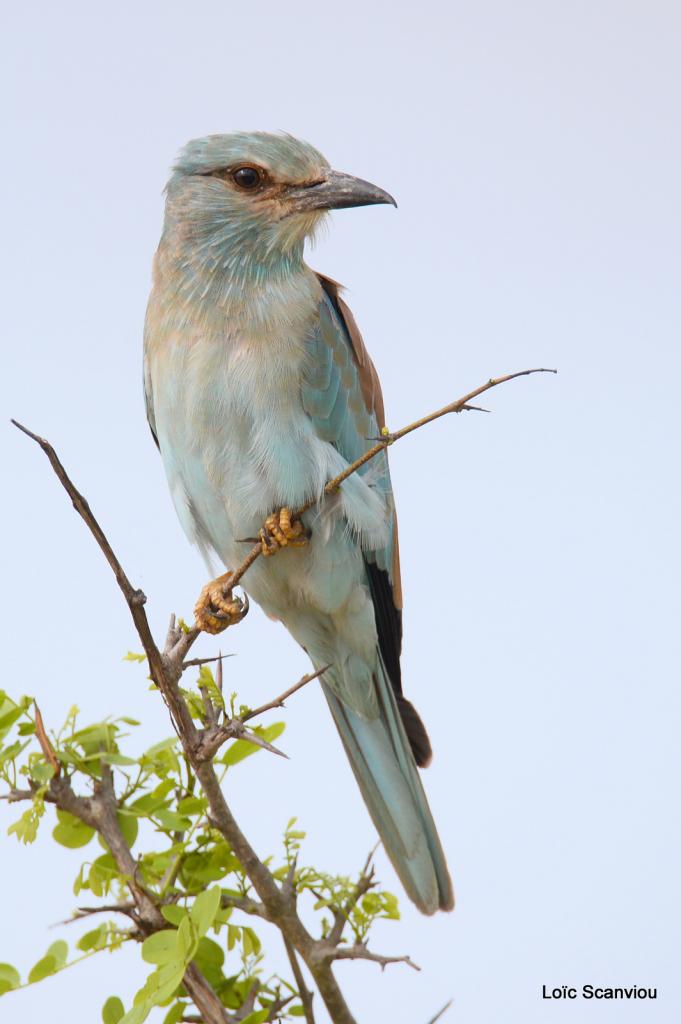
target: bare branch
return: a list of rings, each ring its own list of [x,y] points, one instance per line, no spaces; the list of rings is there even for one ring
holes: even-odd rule
[[[0,795],[0,801],[7,801],[9,804],[18,802],[29,801],[33,801],[35,797],[35,792],[30,789],[15,789],[10,790],[6,793]],[[55,803],[54,798],[48,793],[44,794],[45,802]]]
[[[11,420],[15,426],[38,444],[47,457],[57,477],[69,496],[76,511],[81,517],[103,553],[114,574],[119,587],[125,599],[148,660],[151,677],[161,691],[176,730],[182,725],[188,736],[194,737],[195,729],[190,713],[177,688],[177,680],[167,680],[167,685],[161,686],[158,679],[165,678],[165,666],[160,652],[153,638],[144,608],[146,597],[143,592],[132,585],[86,500],[72,482],[51,444],[16,421]],[[171,654],[182,661],[198,634],[198,630],[191,630],[185,633],[180,630]]]
[[[372,952],[365,946],[361,944],[356,944],[352,946],[337,946],[331,955],[332,960],[347,959],[363,959],[378,963],[382,969],[391,964],[403,963],[415,970],[420,972],[421,968],[416,964],[407,956],[385,956]]]
[[[189,659],[183,663],[183,670],[194,667],[200,667],[203,665],[218,662],[218,672],[221,668],[221,664],[224,659],[234,657],[234,655],[232,654],[219,655],[210,657]]]
[[[313,994],[307,986],[295,951],[284,935],[284,943],[287,954],[304,1012],[306,1024],[315,1024],[315,1019],[313,1009]]]
[[[310,682],[320,677],[323,673],[327,671],[330,665],[327,665],[322,668],[314,672],[306,674],[295,684],[279,696],[270,702],[248,712],[242,716],[241,721],[245,722],[268,711],[276,708],[285,706],[285,701],[291,696]]]
[[[453,999],[450,999],[426,1024],[434,1024],[441,1019],[446,1012],[453,1004]]]
[[[103,905],[96,907],[79,907],[72,917],[56,923],[53,927],[71,924],[93,915],[104,913],[119,913],[131,918],[137,922],[138,918],[134,902],[107,905]]]

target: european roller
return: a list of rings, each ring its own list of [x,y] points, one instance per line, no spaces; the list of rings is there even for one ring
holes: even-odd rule
[[[345,482],[335,496],[322,498],[323,485],[366,451],[385,424],[378,377],[337,283],[313,271],[304,261],[304,246],[330,210],[395,202],[383,189],[332,168],[312,145],[282,134],[238,133],[196,139],[183,148],[168,184],[163,232],[156,255],[145,329],[145,391],[149,423],[161,454],[175,508],[187,536],[207,556],[234,570],[249,549],[248,538],[260,536],[263,552],[243,578],[244,589],[271,618],[281,621],[323,674],[321,685],[365,803],[406,892],[424,914],[453,908],[453,892],[443,852],[417,769],[432,759],[429,738],[416,710],[403,694],[400,667],[402,605],[396,519],[387,458],[384,452]],[[237,611],[222,577],[204,589],[196,609],[198,626],[217,633]],[[290,511],[311,498],[316,503],[298,522]]]

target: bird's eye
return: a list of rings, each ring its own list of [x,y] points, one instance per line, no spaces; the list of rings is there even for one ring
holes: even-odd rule
[[[262,179],[260,173],[256,168],[247,166],[236,169],[233,173],[233,179],[236,185],[245,190],[253,190],[260,184]]]

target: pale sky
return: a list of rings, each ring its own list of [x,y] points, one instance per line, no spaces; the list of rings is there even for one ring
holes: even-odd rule
[[[424,970],[345,963],[338,972],[359,1023],[425,1024],[448,998],[451,1024],[676,1021],[681,1013],[679,861],[679,469],[680,8],[671,0],[614,0],[297,4],[26,2],[7,11],[2,41],[4,206],[2,260],[5,289],[3,398],[5,687],[37,696],[48,724],[58,725],[75,702],[88,722],[113,713],[143,718],[137,750],[170,734],[166,714],[138,668],[120,660],[137,641],[110,574],[38,450],[6,424],[12,415],[51,439],[98,514],[132,579],[148,593],[150,618],[160,638],[172,611],[188,616],[206,573],[180,530],[144,417],[141,384],[141,330],[169,165],[189,137],[238,129],[284,129],[310,141],[338,168],[372,180],[395,195],[400,207],[339,211],[309,261],[342,283],[382,378],[389,426],[400,426],[498,374],[535,365],[559,367],[559,376],[519,380],[485,397],[492,412],[444,420],[394,447],[390,458],[400,520],[405,602],[404,687],[429,727],[436,758],[425,779],[459,897],[455,914],[424,919],[402,899],[403,920],[377,927],[373,946],[384,953],[408,953]],[[309,832],[302,859],[336,872],[359,868],[375,838],[320,693],[309,686],[287,706],[286,764],[260,754],[243,767],[229,799],[260,854],[272,852],[291,814]],[[26,972],[52,941],[78,932],[49,927],[70,914],[79,856],[44,837],[27,849],[4,834],[17,809],[0,809],[0,860],[4,885],[0,956]],[[105,997],[117,992],[128,1005],[146,970],[135,950],[93,960],[0,1002],[0,1020],[96,1022]],[[218,643],[231,653],[225,680],[253,705],[274,696],[306,671],[306,658],[284,630],[256,611]],[[657,986],[656,1003],[546,1003],[542,984]],[[378,870],[388,889],[400,886],[380,853]],[[275,937],[266,937],[274,967],[286,968]],[[218,642],[205,638],[196,652],[215,653]]]

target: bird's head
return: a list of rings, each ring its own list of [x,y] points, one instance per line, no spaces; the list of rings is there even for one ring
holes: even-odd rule
[[[389,194],[371,183],[332,169],[324,157],[310,145],[289,135],[256,132],[209,136],[189,142],[181,152],[168,185],[166,230],[171,229],[176,243],[180,243],[185,255],[204,253],[210,269],[243,274],[247,268],[271,271],[301,260],[304,240],[313,234],[328,210],[376,204],[397,204]]]

